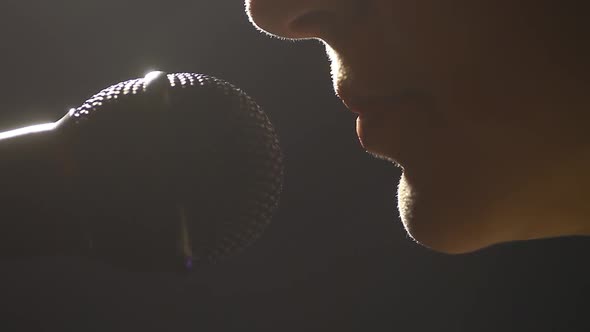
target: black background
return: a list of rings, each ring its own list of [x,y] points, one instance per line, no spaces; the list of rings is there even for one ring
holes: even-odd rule
[[[325,53],[319,42],[284,42],[261,35],[249,24],[241,1],[119,0],[85,1],[75,0],[3,0],[0,4],[0,53],[2,78],[0,85],[0,131],[56,119],[102,88],[122,80],[138,77],[153,69],[171,72],[190,71],[218,76],[243,88],[264,108],[278,130],[286,160],[286,176],[280,211],[262,238],[242,254],[188,276],[133,273],[83,259],[56,257],[0,261],[0,331],[455,331],[589,331],[590,241],[583,238],[567,238],[498,245],[472,254],[456,256],[443,255],[422,248],[407,237],[397,217],[395,190],[400,172],[390,164],[372,158],[361,150],[354,132],[354,116],[334,97]]]

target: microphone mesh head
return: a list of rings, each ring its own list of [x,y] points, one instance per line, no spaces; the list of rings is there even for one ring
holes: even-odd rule
[[[74,202],[82,221],[87,224],[89,253],[97,258],[135,269],[150,270],[190,269],[195,263],[211,262],[241,250],[260,236],[277,208],[283,180],[282,156],[276,133],[269,119],[257,104],[241,90],[222,80],[201,74],[185,73],[167,74],[159,73],[113,85],[96,94],[70,113],[72,120],[64,130],[67,143],[78,158],[79,195]]]

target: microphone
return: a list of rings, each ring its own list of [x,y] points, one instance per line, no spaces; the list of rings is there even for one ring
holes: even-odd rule
[[[198,264],[211,263],[240,251],[259,237],[277,209],[283,181],[282,155],[275,130],[268,118],[258,105],[241,90],[222,80],[201,74],[152,72],[144,77],[115,84],[101,91],[54,123],[32,126],[0,133],[0,257],[8,258],[63,254],[89,257],[131,270],[148,271],[189,271]]]

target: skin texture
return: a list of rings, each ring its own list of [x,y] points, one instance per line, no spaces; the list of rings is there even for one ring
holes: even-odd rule
[[[364,148],[376,156],[390,160],[403,169],[398,190],[398,207],[404,227],[417,242],[442,252],[463,253],[501,242],[561,236],[590,234],[590,147],[589,50],[590,24],[585,15],[588,5],[580,1],[440,0],[246,0],[246,9],[253,24],[262,31],[281,38],[294,39],[321,39],[331,60],[335,91],[349,107],[364,110],[357,120],[357,132]]]

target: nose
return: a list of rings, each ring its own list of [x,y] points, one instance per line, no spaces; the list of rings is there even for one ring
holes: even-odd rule
[[[246,0],[246,8],[251,22],[260,29],[274,36],[291,39],[301,39],[318,38],[327,41],[338,32],[340,28],[354,21],[361,16],[370,1],[366,0]]]

